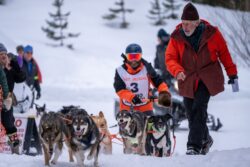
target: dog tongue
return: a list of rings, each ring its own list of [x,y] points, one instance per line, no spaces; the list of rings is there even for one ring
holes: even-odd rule
[[[123,122],[125,123],[121,123],[120,125],[123,130],[126,126],[127,122]]]
[[[82,134],[81,131],[77,131],[76,133],[75,131],[75,135],[80,136]]]

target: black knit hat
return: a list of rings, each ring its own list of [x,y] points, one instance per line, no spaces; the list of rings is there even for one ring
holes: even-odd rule
[[[181,19],[184,20],[189,20],[194,21],[192,20],[197,20],[199,19],[199,15],[197,10],[193,4],[189,2],[185,7],[184,6],[183,13]]]
[[[168,42],[170,37],[170,36],[164,29],[160,29],[157,34],[158,38],[161,38],[159,39],[163,42]]]

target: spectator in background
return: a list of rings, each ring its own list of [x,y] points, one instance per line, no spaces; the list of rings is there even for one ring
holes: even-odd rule
[[[29,45],[28,44],[25,48],[24,46],[24,58],[22,70],[26,73],[26,82],[29,87],[33,90],[33,88],[36,92],[36,99],[39,99],[41,96],[41,91],[40,84],[42,81],[41,73],[38,65],[33,57],[33,47]]]
[[[154,66],[156,70],[157,68],[157,72],[161,75],[165,82],[166,81],[168,85],[169,86],[170,86],[170,82],[172,77],[170,73],[167,70],[165,62],[165,54],[166,48],[168,44],[170,37],[170,36],[164,29],[160,29],[157,34],[159,44],[156,46],[156,56],[154,60]]]
[[[22,45],[18,45],[16,48],[17,56],[18,54],[17,61],[18,63],[21,68],[22,68],[23,64],[24,52],[24,47]]]
[[[7,82],[7,79],[3,69],[4,68],[1,64],[0,67],[0,84],[2,88],[3,94],[3,99],[6,99],[8,96],[9,90]],[[0,44],[0,58],[3,57],[7,54],[7,50],[5,46],[1,43]]]
[[[2,124],[4,127],[6,131],[6,135],[8,136],[11,149],[12,153],[20,154],[19,153],[19,146],[20,142],[17,135],[17,129],[15,125],[15,119],[13,114],[13,110],[12,103],[13,102],[12,98],[11,98],[13,94],[14,84],[17,83],[23,82],[25,79],[25,73],[21,71],[17,61],[14,59],[10,59],[7,55],[7,50],[2,44],[2,49],[3,47],[6,49],[2,50],[0,46],[0,65],[4,70],[7,80],[8,87],[9,97],[10,98],[8,106],[3,107],[1,114],[1,118]],[[15,55],[11,55],[12,58]]]

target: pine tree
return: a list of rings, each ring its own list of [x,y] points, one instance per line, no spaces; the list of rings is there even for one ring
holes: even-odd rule
[[[125,4],[124,0],[120,0],[119,2],[115,2],[115,6],[116,5],[119,7],[115,9],[111,8],[109,8],[109,10],[111,13],[104,16],[103,15],[103,19],[112,20],[118,17],[118,16],[121,12],[122,23],[121,21],[120,26],[122,28],[127,28],[129,24],[126,20],[126,13],[131,13],[135,10],[131,9],[129,9],[125,8]]]
[[[160,4],[159,0],[153,0],[155,1],[151,2],[152,9],[150,10],[149,11],[150,16],[147,17],[151,19],[151,20],[155,20],[156,21],[152,24],[157,25],[165,25],[166,23],[164,21],[165,17],[164,19],[164,13],[165,13],[162,8]]]
[[[164,2],[162,4],[164,7],[167,13],[168,12],[170,11],[171,12],[170,15],[166,16],[166,18],[178,19],[178,15],[175,13],[176,12],[174,11],[179,9],[181,5],[176,5],[176,0],[164,0]]]
[[[67,19],[70,14],[70,12],[68,12],[64,14],[63,15],[61,7],[62,9],[63,1],[65,0],[55,0],[53,4],[57,9],[56,13],[55,14],[51,13],[48,15],[54,19],[51,21],[46,20],[46,22],[48,25],[48,27],[46,28],[42,27],[42,30],[46,33],[48,38],[56,41],[60,41],[60,44],[53,45],[56,46],[64,46],[64,40],[68,38],[78,37],[81,34],[79,33],[75,33],[77,34],[71,33],[64,33],[64,30],[67,29],[68,25]],[[66,46],[71,49],[73,49],[73,45],[71,44],[67,44]]]

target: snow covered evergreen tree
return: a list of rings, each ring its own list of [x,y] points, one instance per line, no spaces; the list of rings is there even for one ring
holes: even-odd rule
[[[104,16],[103,15],[103,19],[112,20],[118,17],[119,14],[121,14],[122,22],[120,23],[120,27],[123,28],[127,28],[129,24],[126,20],[126,13],[131,13],[135,10],[131,9],[129,9],[125,8],[125,4],[124,0],[120,0],[119,2],[115,2],[115,6],[116,5],[119,7],[115,9],[111,8],[109,8],[109,10],[111,13]]]
[[[165,17],[167,18],[178,19],[178,15],[174,12],[179,9],[181,5],[176,4],[176,0],[164,0],[164,2],[162,4],[165,9],[166,12],[170,12],[168,11],[172,12],[170,14]]]
[[[163,20],[165,19],[164,14],[165,13],[162,8],[159,0],[153,0],[155,1],[151,2],[152,9],[149,10],[150,17],[149,15],[148,17],[149,19],[154,20],[154,23],[152,24],[157,25],[164,25],[167,23]]]
[[[62,13],[62,9],[63,1],[65,0],[55,0],[53,4],[57,9],[56,13],[49,13],[49,16],[52,17],[52,21],[45,20],[48,25],[48,27],[46,28],[42,27],[42,30],[46,33],[48,38],[54,40],[54,41],[58,41],[61,43],[52,46],[65,46],[64,40],[68,38],[78,37],[81,34],[79,33],[64,33],[64,30],[67,29],[68,25],[67,19],[70,14],[70,12],[68,12],[64,14]],[[66,46],[71,49],[73,49],[73,45],[71,44],[67,44]]]

